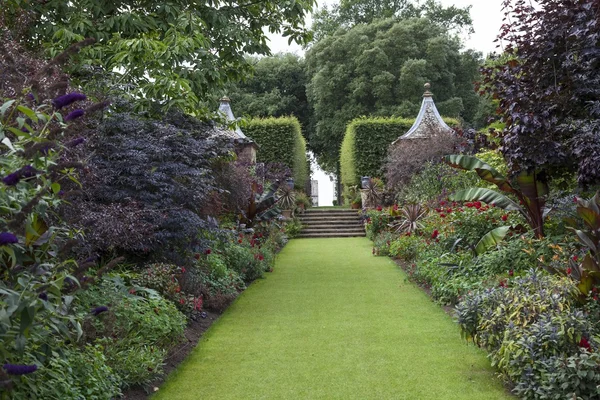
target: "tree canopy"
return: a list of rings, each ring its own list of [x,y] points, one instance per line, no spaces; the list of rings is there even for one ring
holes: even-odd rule
[[[600,74],[600,26],[598,19],[600,4],[597,0],[568,1],[538,0],[535,8],[525,2],[506,0],[505,5],[506,19],[512,22],[504,26],[499,38],[505,45],[505,53],[485,68],[482,90],[498,101],[499,111],[506,125],[501,149],[513,173],[549,169],[568,169],[577,171],[579,183],[585,185],[600,182]]]
[[[245,58],[246,54],[270,54],[266,33],[279,32],[293,41],[304,43],[310,36],[304,25],[304,18],[311,10],[316,0],[280,1],[193,0],[139,1],[48,0],[44,1],[4,0],[0,13],[0,20],[23,42],[33,49],[45,49],[51,56],[55,55],[72,43],[87,38],[94,38],[97,42],[82,52],[83,63],[116,75],[111,83],[128,92],[135,98],[138,108],[148,108],[149,103],[158,102],[167,107],[175,106],[197,114],[200,101],[224,86],[227,82],[238,80],[252,70]]]
[[[305,62],[300,56],[289,54],[278,54],[268,57],[250,59],[249,63],[254,65],[254,72],[251,77],[241,82],[231,85],[226,93],[231,98],[234,111],[236,116],[249,115],[253,117],[271,117],[294,116],[298,118],[304,132],[308,130],[311,123],[311,111],[306,94],[306,86],[307,82],[305,70]]]
[[[324,168],[333,172],[337,167],[340,147],[347,123],[356,117],[365,115],[415,117],[419,110],[425,82],[431,82],[438,108],[443,116],[456,117],[460,116],[470,121],[479,101],[472,82],[477,79],[481,55],[472,51],[461,52],[461,41],[456,37],[450,35],[445,27],[426,18],[413,18],[404,20],[391,19],[379,20],[369,24],[360,24],[348,30],[341,29],[315,43],[308,51],[306,56],[307,72],[309,79],[307,90],[309,101],[313,106],[316,126],[309,138],[309,145]]]
[[[421,4],[411,0],[341,0],[339,4],[333,5],[331,9],[325,7],[316,11],[312,28],[317,40],[332,34],[339,28],[350,28],[358,24],[368,24],[378,19],[395,18],[399,19],[418,18],[425,18],[449,30],[457,30],[466,29],[472,33],[471,25],[472,21],[470,15],[470,6],[465,8],[459,8],[455,6],[445,7],[435,0],[428,0]]]

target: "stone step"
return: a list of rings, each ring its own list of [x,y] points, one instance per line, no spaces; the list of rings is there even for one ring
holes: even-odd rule
[[[302,229],[300,233],[302,234],[319,233],[359,233],[363,233],[365,232],[363,228],[341,228],[333,227],[319,228],[315,228],[309,227],[311,228]]]
[[[307,224],[334,223],[332,224],[339,223],[343,224],[350,223],[360,223],[361,221],[360,219],[356,218],[300,218],[300,222],[303,224]]]
[[[326,238],[347,237],[363,237],[367,235],[364,232],[360,233],[343,233],[337,232],[335,233],[312,233],[308,234],[302,233],[295,237],[298,238]]]
[[[326,221],[316,223],[302,223],[303,228],[309,228],[332,227],[346,228],[350,227],[363,228],[364,225],[358,221],[336,221],[338,222],[330,221],[332,222]]]

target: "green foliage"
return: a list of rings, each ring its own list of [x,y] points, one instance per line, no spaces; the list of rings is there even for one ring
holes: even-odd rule
[[[571,398],[573,392],[582,398],[594,398],[597,393],[597,386],[591,383],[598,381],[597,365],[593,367],[589,361],[589,352],[595,352],[598,345],[595,341],[593,327],[582,311],[576,308],[578,291],[569,279],[551,277],[532,270],[525,277],[517,279],[507,287],[489,289],[470,296],[457,306],[457,317],[464,336],[489,351],[489,357],[507,381],[515,385],[514,391],[523,399],[547,398],[552,399]],[[572,381],[567,378],[574,374],[576,360],[581,360],[583,364],[577,374],[578,380]]]
[[[413,176],[409,183],[403,187],[396,196],[398,202],[422,203],[442,198],[446,198],[450,193],[477,185],[480,180],[473,174],[467,173],[463,171],[458,171],[442,163],[428,162],[422,171]]]
[[[274,163],[283,163],[292,170],[295,188],[303,189],[308,179],[308,167],[306,153],[306,141],[302,135],[300,125],[298,121],[295,117],[283,117],[279,118],[253,119],[249,121],[245,129],[246,135],[252,138],[260,147],[257,153],[257,162]]]
[[[503,175],[489,165],[474,157],[461,155],[450,155],[443,158],[446,163],[453,167],[476,172],[480,178],[495,185],[503,192],[514,195],[523,206],[519,205],[503,194],[484,188],[463,190],[452,195],[451,199],[457,201],[483,201],[489,204],[493,204],[506,210],[514,210],[519,212],[525,219],[530,227],[538,237],[544,237],[544,208],[549,189],[548,182],[546,174],[537,172],[522,172],[515,177],[516,185]]]
[[[377,256],[390,256],[390,252],[392,243],[399,235],[392,233],[388,231],[382,231],[374,237],[373,242],[373,254]]]
[[[423,19],[379,20],[367,25],[360,24],[347,30],[341,29],[317,42],[307,51],[306,60],[308,78],[307,95],[314,109],[316,128],[309,138],[309,143],[320,164],[327,171],[336,172],[340,157],[339,153],[348,122],[360,116],[376,116],[414,118],[418,112],[422,97],[424,84],[429,81],[433,86],[437,105],[441,114],[451,117],[461,117],[468,121],[476,107],[469,107],[479,101],[471,83],[476,80],[479,54],[471,52],[460,53],[461,43],[448,34],[446,28],[435,22]],[[389,144],[409,128],[392,138],[382,148],[380,143],[370,144],[369,148],[358,146],[359,151],[373,149],[386,152]],[[456,111],[457,99],[461,99],[464,108],[460,115],[449,114]],[[375,177],[380,174],[368,174]]]
[[[407,262],[411,262],[415,260],[423,248],[423,242],[421,238],[415,235],[401,235],[399,238],[391,242],[390,249],[390,256]]]
[[[87,345],[82,348],[70,346],[65,346],[60,349],[62,356],[54,355],[49,361],[46,367],[41,369],[32,375],[24,375],[16,382],[10,398],[16,400],[28,400],[34,398],[53,400],[72,399],[108,400],[117,397],[121,394],[120,386],[121,382],[120,376],[107,365],[105,356],[100,345]]]
[[[299,219],[295,218],[285,223],[285,230],[286,236],[287,234],[289,238],[293,238],[295,237],[299,234],[302,229],[302,225]]]
[[[182,290],[180,282],[185,269],[171,264],[155,263],[146,266],[135,281],[138,286],[153,289],[159,292],[161,296],[170,301],[182,312],[187,316],[191,317],[193,313],[201,311],[201,306],[202,302],[192,294],[189,294]]]
[[[300,122],[303,132],[309,132],[311,128],[312,109],[308,103],[306,95],[306,76],[304,59],[297,55],[289,53],[259,58],[250,57],[247,61],[253,65],[254,69],[252,76],[240,82],[231,85],[226,93],[231,99],[236,115],[249,116],[255,118],[295,116]]]
[[[182,339],[186,318],[171,302],[164,299],[156,291],[145,290],[136,294],[148,296],[144,297],[133,294],[120,276],[114,275],[101,281],[97,285],[79,295],[78,309],[83,312],[88,312],[100,306],[108,306],[108,310],[96,316],[90,313],[84,326],[85,339],[89,342],[101,345],[108,364],[122,380],[124,386],[147,383],[160,373],[166,351]]]
[[[361,118],[355,119],[347,126],[340,153],[341,176],[342,185],[359,185],[361,176],[381,176],[384,163],[388,154],[388,149],[392,142],[405,133],[412,127],[414,120],[399,118],[391,118],[376,117],[372,118]],[[459,123],[456,119],[444,118],[445,122],[452,127],[458,127]]]
[[[248,54],[270,55],[267,32],[277,32],[299,43],[304,43],[310,37],[304,26],[304,19],[315,3],[311,0],[289,3],[266,1],[245,4],[227,0],[220,0],[211,2],[174,0],[167,2],[151,1],[142,3],[131,1],[118,3],[79,0],[68,2],[53,0],[41,3],[10,0],[3,3],[2,14],[13,30],[34,49],[45,49],[53,57],[75,41],[93,37],[96,43],[82,54],[83,64],[100,68],[107,75],[113,75],[107,84],[130,93],[139,109],[148,109],[151,103],[157,101],[165,107],[178,107],[197,114],[206,114],[207,110],[199,110],[199,101],[216,92],[229,82],[236,81],[250,73],[252,67],[244,56]],[[19,26],[23,13],[28,22]]]
[[[381,211],[373,210],[369,210],[367,213],[367,217],[365,226],[366,232],[366,237],[373,241],[375,237],[387,229],[390,222],[391,218],[389,214]]]

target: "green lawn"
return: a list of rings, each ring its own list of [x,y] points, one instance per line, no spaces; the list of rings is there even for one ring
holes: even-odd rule
[[[291,241],[278,257],[275,271],[266,278],[253,283],[206,333],[197,347],[183,364],[172,374],[152,400],[227,399],[415,399],[440,400],[460,399],[487,400],[512,398],[495,377],[483,352],[461,340],[458,329],[451,319],[418,288],[405,281],[405,275],[390,259],[372,257],[371,244],[366,238],[343,239],[299,239]]]

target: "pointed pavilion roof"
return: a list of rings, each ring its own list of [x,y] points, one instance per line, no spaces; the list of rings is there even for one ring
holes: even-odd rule
[[[413,125],[408,132],[403,135],[391,144],[396,144],[399,140],[406,139],[411,139],[426,138],[430,136],[432,132],[445,131],[451,132],[452,130],[443,120],[436,107],[433,100],[433,94],[430,90],[431,86],[428,82],[424,85],[425,91],[420,111]]]
[[[225,96],[220,99],[219,112],[225,115],[227,121],[232,122],[237,121],[232,111],[230,103],[231,101],[229,97]],[[236,124],[235,130],[232,131],[236,134],[235,135],[234,139],[240,139],[243,141],[253,141],[247,137],[242,131],[240,127]]]

